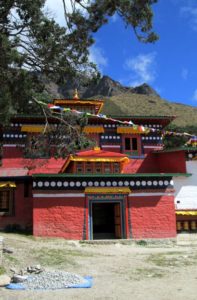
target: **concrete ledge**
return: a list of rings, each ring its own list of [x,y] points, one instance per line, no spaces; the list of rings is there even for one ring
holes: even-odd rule
[[[79,241],[80,244],[95,244],[99,245],[112,244],[132,245],[137,246],[151,246],[149,247],[158,246],[166,247],[170,246],[178,244],[177,243],[177,239],[175,238],[166,238],[164,239],[123,239],[112,239],[106,240],[108,239],[102,240],[87,240]]]

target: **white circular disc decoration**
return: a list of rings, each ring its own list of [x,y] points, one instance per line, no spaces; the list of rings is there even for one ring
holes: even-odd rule
[[[163,186],[163,181],[161,179],[159,182],[160,187],[161,186]]]
[[[92,187],[93,186],[93,182],[91,180],[89,183],[88,181],[88,186]]]
[[[157,186],[158,184],[158,182],[154,180],[153,183],[154,186]]]
[[[83,187],[86,187],[87,186],[87,182],[83,181],[82,184]]]
[[[106,184],[108,187],[111,186],[111,182],[109,181],[107,181]]]
[[[118,184],[119,186],[123,186],[123,182],[121,181],[119,181]]]
[[[128,181],[124,181],[124,186],[129,186],[129,182]]]
[[[141,185],[140,181],[136,181],[136,185],[139,186]]]
[[[56,185],[56,182],[53,181],[49,184],[53,187],[57,186]]]
[[[134,181],[130,181],[130,185],[133,186],[135,186],[135,182]]]
[[[76,186],[74,185],[76,184],[72,181],[68,184],[72,187]]]
[[[113,181],[112,184],[112,186],[117,186],[117,182],[115,181]]]
[[[36,182],[34,180],[33,185],[33,187],[36,187]]]
[[[151,186],[152,184],[151,180],[150,182],[149,180],[147,183],[148,186]]]
[[[170,182],[170,186],[171,184],[173,187],[174,183],[172,179]]]
[[[68,182],[66,181],[65,180],[63,184],[65,188],[66,187],[68,186]]]
[[[146,181],[143,180],[142,182],[142,186],[146,186]]]
[[[169,181],[165,180],[164,183],[167,187],[169,185]]]
[[[101,181],[100,184],[101,186],[105,186],[105,182],[103,181]]]
[[[80,187],[81,186],[81,182],[77,181],[76,184],[77,187]]]
[[[97,181],[95,181],[94,184],[94,186],[98,187],[99,186],[99,182]]]
[[[58,181],[57,184],[58,187],[61,187],[62,186],[62,182],[60,181]]]
[[[45,181],[44,184],[45,187],[49,187],[49,182],[47,181]]]
[[[43,182],[39,181],[38,183],[38,187],[42,187],[43,186]]]

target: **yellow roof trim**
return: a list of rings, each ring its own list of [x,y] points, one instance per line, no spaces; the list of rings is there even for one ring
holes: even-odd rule
[[[44,131],[45,126],[43,125],[22,125],[21,130],[21,132],[33,132],[40,133]]]
[[[129,158],[127,157],[120,157],[122,158],[116,157],[115,158],[109,157],[79,157],[71,155],[70,155],[65,163],[65,164],[62,168],[62,172],[64,172],[68,166],[70,162],[70,161],[83,162],[118,162],[122,164],[128,163],[129,162]]]
[[[86,187],[85,189],[85,193],[93,193],[91,194],[98,193],[110,193],[114,194],[112,193],[125,194],[129,194],[131,192],[130,188],[126,187],[121,187],[123,188],[117,187]]]
[[[176,211],[176,215],[192,215],[197,216],[197,211]]]
[[[137,127],[123,127],[119,126],[118,128],[117,126],[117,133],[120,134],[143,134],[148,133],[148,130],[143,131]]]
[[[103,126],[85,126],[83,130],[83,132],[87,134],[96,133],[104,133],[104,129]]]
[[[10,187],[15,188],[16,186],[17,185],[13,182],[7,181],[9,182],[0,182],[0,188],[5,188],[9,187],[10,189]]]

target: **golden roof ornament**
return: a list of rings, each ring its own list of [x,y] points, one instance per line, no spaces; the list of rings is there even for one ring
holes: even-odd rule
[[[74,93],[73,99],[79,99],[78,90],[76,89],[75,88]]]

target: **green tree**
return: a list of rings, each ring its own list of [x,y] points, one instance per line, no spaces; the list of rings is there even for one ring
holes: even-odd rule
[[[116,13],[124,20],[126,26],[131,26],[139,40],[146,43],[157,41],[157,36],[152,30],[152,20],[153,16],[152,5],[158,1],[156,0],[70,0],[70,6],[63,0],[65,16],[65,27],[59,26],[52,17],[44,11],[45,0],[0,0],[0,121],[3,123],[7,122],[12,114],[28,112],[28,101],[34,96],[47,99],[47,94],[43,93],[44,89],[44,84],[42,78],[51,79],[58,83],[62,82],[67,78],[97,78],[98,73],[94,64],[89,61],[89,47],[94,44],[93,34],[97,31]]]

